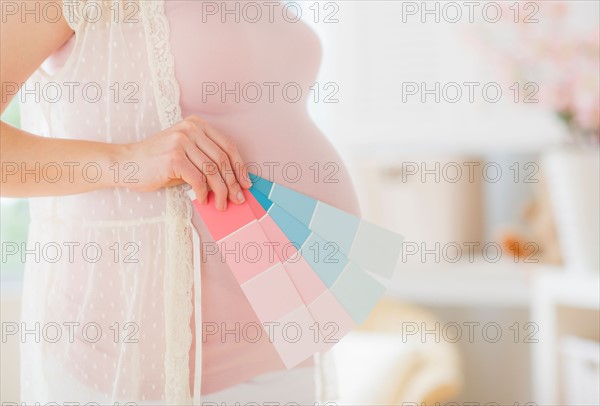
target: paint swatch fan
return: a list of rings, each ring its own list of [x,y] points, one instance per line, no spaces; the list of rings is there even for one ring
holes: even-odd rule
[[[291,368],[318,352],[325,351],[356,326],[364,322],[386,290],[386,284],[394,275],[403,240],[401,236],[313,198],[252,174],[253,187],[245,193],[246,201],[239,205],[230,204],[224,213],[215,209],[212,192],[207,204],[201,205],[190,191],[194,206],[205,223],[225,261],[247,298],[285,366]],[[294,325],[296,332],[290,337],[289,330],[268,328],[273,325],[280,326]]]

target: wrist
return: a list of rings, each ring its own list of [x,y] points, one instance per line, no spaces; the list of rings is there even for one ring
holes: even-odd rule
[[[110,187],[133,188],[137,182],[136,174],[138,171],[138,166],[133,157],[133,144],[108,144],[108,169],[107,173],[109,177],[107,181]]]

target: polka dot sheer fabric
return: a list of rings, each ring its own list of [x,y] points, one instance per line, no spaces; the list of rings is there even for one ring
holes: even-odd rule
[[[23,296],[22,327],[38,332],[26,336],[22,348],[22,401],[28,404],[36,402],[95,402],[101,404],[133,402],[140,404],[191,404],[190,361],[193,271],[191,204],[182,186],[148,193],[137,192],[129,188],[110,189],[70,196],[34,198],[30,200],[31,221],[27,248],[38,253],[27,254]],[[76,34],[57,55],[69,52],[64,61],[48,60],[24,85],[24,90],[40,88],[45,98],[22,96],[22,126],[26,131],[44,136],[122,143],[138,141],[180,121],[179,90],[174,74],[163,1],[91,1],[63,0],[63,14]],[[96,178],[99,166],[93,162],[79,163],[57,162],[65,177],[70,170],[82,170],[91,183]],[[111,168],[111,175],[135,182],[136,162]],[[195,301],[198,307],[200,290],[196,287]],[[195,357],[201,357],[199,345]],[[194,386],[199,387],[199,373]]]

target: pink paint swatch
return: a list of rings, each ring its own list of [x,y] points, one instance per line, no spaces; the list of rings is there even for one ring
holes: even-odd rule
[[[274,247],[273,240],[268,237],[252,210],[259,210],[254,203],[258,204],[249,192],[246,192],[247,202],[239,205],[230,204],[225,212],[216,210],[211,192],[207,204],[201,205],[197,200],[193,201],[194,206],[201,216],[218,247],[222,258],[227,264],[248,299],[286,367],[291,368],[320,351],[324,350],[327,345],[322,339],[314,319],[281,259],[282,251],[277,252]],[[263,224],[275,236],[274,224],[267,224],[268,216]],[[285,236],[281,234],[277,236],[281,243],[286,243]],[[311,295],[316,296],[315,287],[311,286]],[[295,248],[291,246],[290,254],[294,256]],[[308,274],[309,268],[302,273]],[[298,279],[300,272],[294,275]]]

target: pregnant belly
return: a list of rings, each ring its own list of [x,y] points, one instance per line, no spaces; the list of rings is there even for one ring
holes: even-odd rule
[[[295,111],[274,111],[265,112],[258,110],[229,115],[201,115],[223,134],[235,142],[250,171],[356,215],[360,214],[357,199],[347,168],[338,153],[329,141],[312,122],[306,113]],[[184,110],[184,117],[194,112]]]
[[[300,111],[282,111],[273,107],[267,112],[260,109],[240,113],[219,115],[201,114],[203,118],[225,135],[234,140],[251,171],[303,193],[355,214],[359,213],[357,200],[348,171],[337,152],[323,134],[317,129],[308,116]],[[283,367],[267,338],[255,342],[224,340],[218,335],[203,336],[202,375],[202,393],[211,393],[239,383],[251,378]],[[225,323],[231,328],[236,323],[243,326],[261,324],[228,268],[223,262],[210,257],[202,265],[202,314],[203,322],[221,326]],[[205,226],[201,223],[199,230],[202,239],[211,241]],[[184,117],[195,111],[183,109]]]

